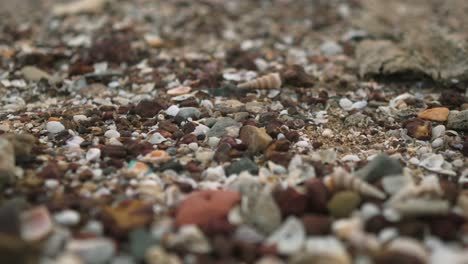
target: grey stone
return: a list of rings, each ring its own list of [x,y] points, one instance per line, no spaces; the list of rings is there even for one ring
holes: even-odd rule
[[[447,128],[452,129],[459,130],[463,130],[467,131],[468,129],[468,110],[464,110],[464,111],[457,112],[451,111],[448,117],[447,124]]]
[[[377,155],[374,159],[361,169],[356,172],[358,176],[369,182],[374,182],[378,180],[383,177],[390,175],[401,175],[403,169],[399,161],[388,156],[387,154],[382,153]]]
[[[349,115],[349,116],[345,118],[345,125],[350,127],[353,126],[362,128],[367,126],[372,123],[372,119],[368,116],[361,113],[354,113],[356,114]]]
[[[179,122],[187,120],[188,118],[192,118],[194,120],[199,119],[201,115],[201,113],[197,108],[191,107],[183,107],[185,108],[180,108],[180,109],[175,119]]]
[[[131,253],[135,258],[139,260],[143,260],[145,256],[146,251],[153,245],[156,243],[155,239],[150,235],[152,234],[143,229],[139,229],[132,231],[129,235],[130,243],[130,247]]]
[[[26,66],[21,69],[21,72],[24,78],[29,81],[38,81],[42,79],[44,79],[49,80],[53,78],[46,72],[36,67],[32,66]]]
[[[249,223],[258,228],[258,229],[266,234],[270,234],[276,230],[281,224],[281,213],[279,208],[271,194],[270,190],[265,188],[259,193],[255,193],[245,196],[248,200],[246,204],[248,208],[243,208],[245,218],[247,219]]]
[[[220,138],[226,134],[227,133],[226,128],[232,126],[240,126],[240,123],[239,123],[233,119],[228,117],[224,117],[219,119],[218,120],[208,132],[206,135],[208,137],[216,137]]]
[[[12,183],[14,179],[15,171],[15,158],[14,147],[12,143],[6,139],[0,137],[0,190],[4,184]]]
[[[252,174],[257,174],[258,172],[258,167],[255,162],[247,158],[242,158],[238,160],[233,162],[233,163],[226,167],[225,172],[226,170],[226,175],[237,174],[241,173],[243,171],[247,171]]]

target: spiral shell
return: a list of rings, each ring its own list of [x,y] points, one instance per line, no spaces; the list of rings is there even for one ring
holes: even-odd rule
[[[380,190],[357,177],[352,175],[347,172],[342,168],[336,168],[333,173],[325,178],[324,182],[327,187],[331,189],[340,188],[349,189],[360,193],[364,195],[380,199],[384,199],[386,196],[386,194]]]
[[[273,73],[255,79],[247,82],[242,83],[238,85],[238,88],[245,89],[269,89],[280,88],[282,84],[282,81],[280,76],[279,73]]]

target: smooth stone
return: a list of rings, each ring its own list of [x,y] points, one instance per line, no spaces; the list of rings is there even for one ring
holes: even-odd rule
[[[339,44],[334,41],[326,41],[320,46],[320,50],[324,55],[329,56],[337,55],[343,53],[343,48]]]
[[[87,151],[86,156],[86,160],[88,161],[92,161],[99,160],[99,159],[101,155],[101,150],[98,148],[91,148]]]
[[[54,214],[54,218],[57,223],[64,225],[74,225],[78,224],[81,218],[79,213],[73,210],[65,210]]]
[[[192,133],[198,136],[201,135],[206,135],[210,129],[209,127],[202,124],[199,124],[199,125],[195,127],[195,129]]]
[[[175,118],[178,122],[184,121],[189,119],[190,117],[192,120],[196,120],[200,118],[201,114],[200,110],[194,107],[182,107],[184,108],[180,108],[178,113]]]
[[[448,117],[447,124],[447,128],[457,130],[468,130],[468,110],[464,110],[459,112],[451,111]]]
[[[418,118],[434,121],[443,122],[447,121],[447,120],[449,113],[450,110],[448,108],[444,107],[437,107],[435,108],[427,109],[423,111],[418,114]]]
[[[358,193],[351,191],[340,191],[334,195],[328,203],[327,207],[331,215],[338,218],[348,217],[359,205],[361,201],[361,197]]]
[[[293,216],[289,216],[286,220],[282,226],[278,229],[266,240],[266,244],[271,245],[275,245],[279,253],[288,255],[293,254],[301,250],[305,242],[306,236],[305,228],[300,220]]]
[[[248,150],[253,153],[256,153],[264,151],[273,139],[272,139],[270,135],[267,134],[265,128],[259,128],[254,126],[248,125],[245,126],[240,129],[240,138],[244,144],[245,143],[248,147]]]
[[[382,180],[382,186],[385,192],[389,193],[390,194],[394,194],[401,190],[402,188],[411,182],[411,180],[409,177],[402,175],[397,175],[399,176],[385,177]]]
[[[223,113],[227,114],[231,113],[240,112],[244,109],[245,105],[245,104],[237,100],[225,100],[227,101],[223,101],[215,105],[215,109]]]
[[[167,140],[165,137],[160,134],[161,133],[155,132],[157,133],[152,134],[148,140],[149,143],[154,144],[159,144]]]
[[[28,81],[39,81],[42,79],[50,80],[53,77],[46,72],[36,67],[32,66],[26,66],[21,69],[21,72],[24,78]]]
[[[66,129],[65,128],[60,122],[56,121],[48,121],[46,125],[46,130],[51,133],[54,134],[58,133]]]
[[[176,105],[172,105],[167,109],[166,110],[166,114],[168,114],[170,116],[177,116],[178,112],[179,114],[180,108]]]
[[[144,229],[138,229],[131,231],[129,235],[130,247],[131,254],[138,260],[143,260],[145,256],[146,251],[153,245],[157,243],[156,242],[155,240],[152,236],[150,232],[149,232]]]
[[[446,129],[444,125],[439,125],[432,128],[432,139],[439,138],[439,137],[443,137],[445,134]]]
[[[87,120],[87,116],[85,115],[74,115],[73,118],[74,121],[77,122],[83,121]]]
[[[211,128],[206,135],[208,137],[215,137],[220,138],[225,135],[227,134],[227,128],[233,126],[238,126],[242,125],[233,119],[228,117],[223,117],[219,119],[218,119],[215,124]]]
[[[47,239],[44,245],[44,251],[43,251],[45,255],[50,257],[54,257],[61,253],[67,242],[72,237],[70,231],[64,228],[55,227],[53,232],[52,233]]]
[[[104,136],[108,138],[118,138],[120,137],[120,133],[118,131],[114,130],[109,130],[105,132]]]
[[[275,231],[281,224],[281,213],[280,209],[276,203],[270,192],[266,188],[259,193],[255,193],[248,195],[248,199],[247,203],[249,208],[242,208],[244,216],[250,223],[256,227],[265,234],[269,234]]]
[[[437,138],[433,140],[431,144],[433,148],[438,148],[442,146],[443,146],[444,142],[444,139],[442,138]]]
[[[392,158],[386,154],[382,153],[375,157],[365,166],[356,172],[355,174],[360,177],[366,181],[370,182],[374,182],[378,180],[383,177],[390,175],[399,175],[403,173],[403,168],[398,160]]]
[[[94,264],[103,264],[108,262],[114,255],[116,251],[115,245],[113,241],[109,239],[105,238],[92,238],[90,239],[75,239],[71,241],[67,244],[66,250],[70,251],[80,257],[85,263]]]
[[[6,139],[0,137],[0,190],[3,185],[3,184],[10,183],[14,180],[15,168],[15,158],[14,147],[12,143]]]
[[[258,168],[257,164],[248,158],[242,158],[236,161],[235,161],[225,168],[226,174],[226,175],[239,174],[244,171],[247,171],[252,174],[257,174],[258,172]]]
[[[36,141],[36,137],[30,134],[24,133],[22,134],[7,134],[3,137],[10,141],[11,145],[12,143],[14,148],[14,153],[16,157],[21,156],[25,156],[30,155],[33,147]]]
[[[353,102],[350,100],[346,98],[343,98],[339,100],[339,104],[342,109],[346,111],[347,111],[351,110],[353,106]]]

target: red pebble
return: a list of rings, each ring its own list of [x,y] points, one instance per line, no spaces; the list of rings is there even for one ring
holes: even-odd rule
[[[284,189],[278,186],[273,192],[273,196],[281,211],[283,217],[291,215],[300,215],[304,214],[307,208],[307,196],[290,187]]]
[[[311,212],[320,213],[326,213],[327,211],[327,203],[329,194],[327,188],[321,180],[317,179],[310,179],[306,184],[307,194],[308,208]]]

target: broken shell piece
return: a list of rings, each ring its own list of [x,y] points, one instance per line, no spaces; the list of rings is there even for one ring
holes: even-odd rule
[[[275,245],[279,253],[284,254],[292,254],[298,252],[302,247],[306,239],[306,235],[304,227],[301,221],[296,218],[291,216],[285,222],[282,226],[267,239],[266,243],[269,245]]]
[[[452,176],[455,176],[456,174],[452,169],[452,165],[449,163],[445,161],[444,157],[440,154],[427,153],[429,154],[424,154],[422,158],[421,156],[421,161],[418,165],[430,171]]]
[[[393,252],[398,252],[407,254],[415,257],[419,259],[424,263],[428,263],[428,253],[427,251],[422,244],[415,240],[410,238],[406,238],[402,237],[404,238],[397,238],[391,241],[388,245],[386,249],[387,250]]]
[[[191,91],[191,87],[187,86],[179,86],[168,90],[167,93],[169,95],[173,96],[177,96],[189,93]]]
[[[331,175],[327,176],[324,180],[324,184],[330,189],[342,188],[356,191],[364,195],[380,199],[384,199],[386,197],[385,193],[375,187],[371,185],[359,178],[350,174],[342,168],[337,168]]]
[[[281,76],[277,73],[272,73],[250,81],[242,83],[238,85],[238,88],[243,89],[273,89],[280,88],[282,84]]]
[[[161,150],[154,150],[143,157],[142,161],[146,162],[157,163],[162,163],[167,161],[170,159],[170,155],[165,151]]]
[[[444,215],[448,213],[450,209],[450,205],[448,201],[444,200],[424,199],[408,199],[408,200],[401,202],[394,203],[390,206],[403,216],[412,216],[433,215]]]
[[[42,206],[37,207],[21,213],[20,220],[21,218],[21,236],[24,240],[32,242],[32,241],[36,241],[40,240],[45,237],[51,232],[53,228],[53,224],[49,212],[46,207]]]

